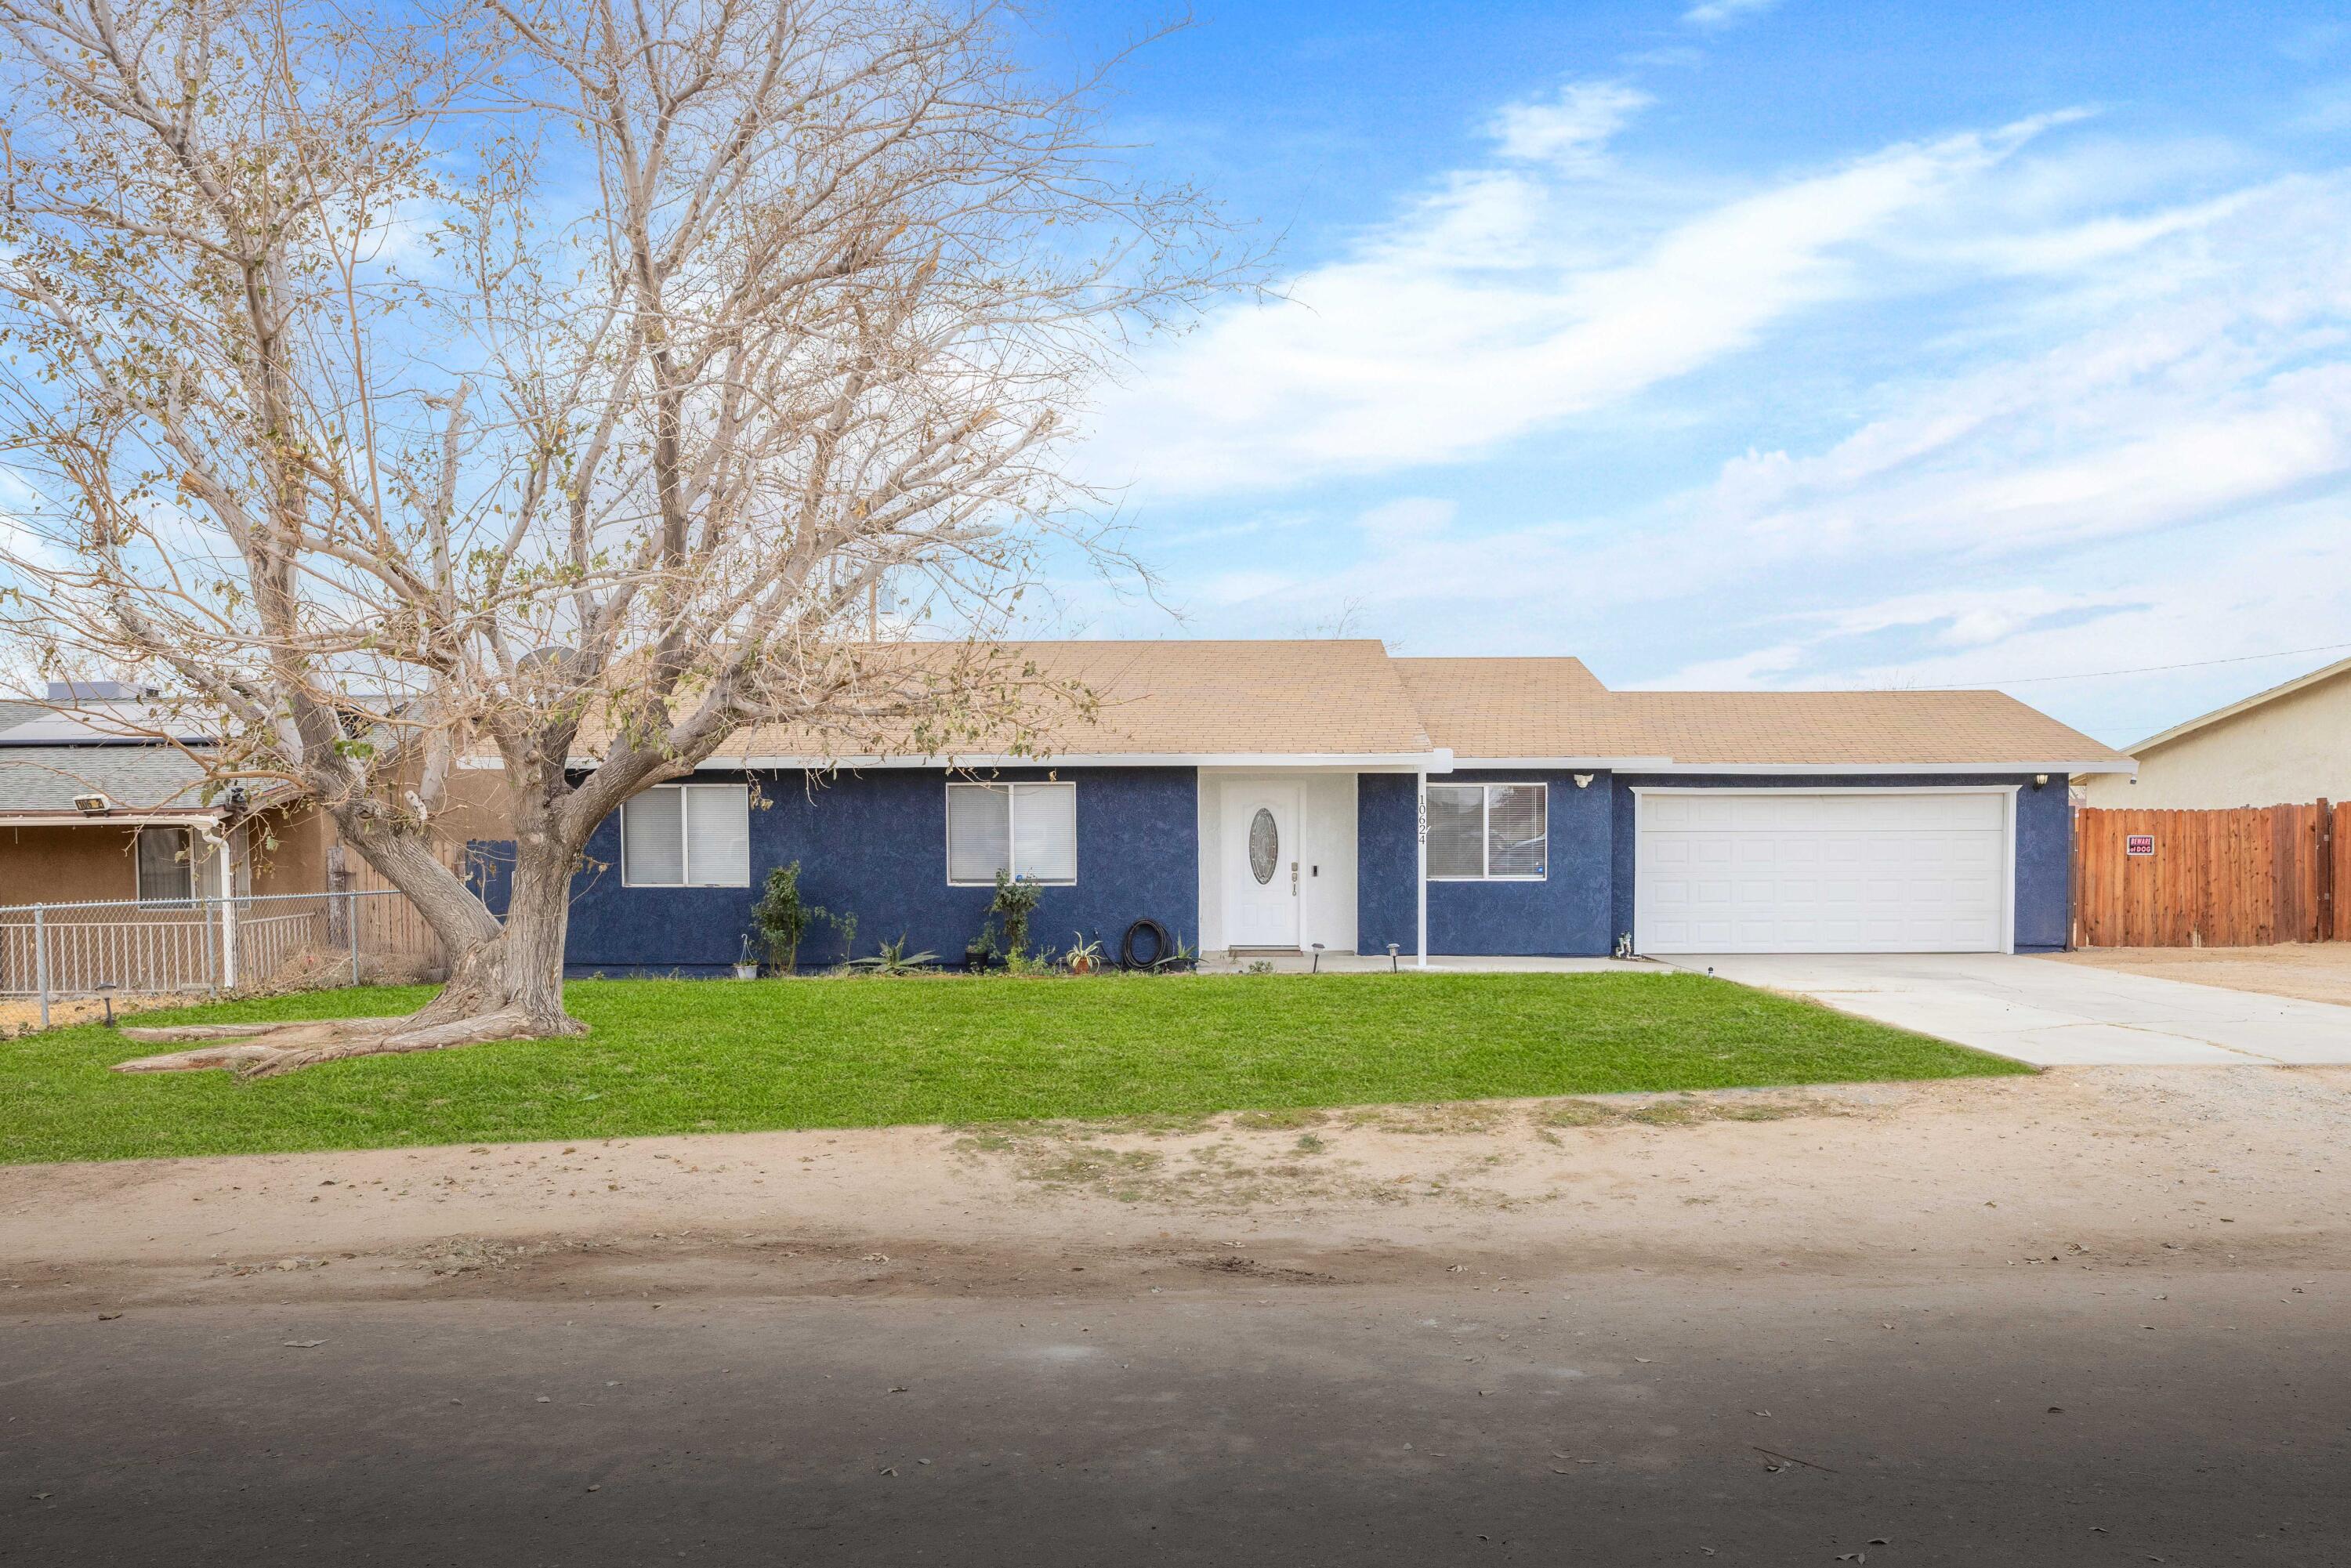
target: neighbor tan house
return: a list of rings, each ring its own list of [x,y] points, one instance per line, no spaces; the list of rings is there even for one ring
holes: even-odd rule
[[[354,855],[343,855],[331,820],[283,791],[260,785],[208,791],[200,758],[213,741],[200,733],[157,740],[154,709],[133,687],[100,683],[77,688],[57,685],[40,701],[0,699],[0,907],[122,902],[171,907],[193,899],[320,893],[354,884],[336,878],[346,869],[362,886],[376,885]],[[501,836],[505,813],[487,801],[470,800],[463,827],[475,837]],[[466,774],[460,782],[475,794],[503,790],[496,775]]]
[[[2120,775],[2093,775],[2074,780],[2081,800],[2091,807],[2148,809],[2226,809],[2351,799],[2351,660],[2347,658],[2183,723],[2125,748],[2138,763],[2136,783]]]

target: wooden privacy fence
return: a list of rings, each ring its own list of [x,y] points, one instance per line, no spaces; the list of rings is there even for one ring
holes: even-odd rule
[[[2074,942],[2076,946],[2230,946],[2351,939],[2351,913],[2340,908],[2351,889],[2351,801],[2338,807],[2322,800],[2314,804],[2213,810],[2080,808],[2074,815]]]

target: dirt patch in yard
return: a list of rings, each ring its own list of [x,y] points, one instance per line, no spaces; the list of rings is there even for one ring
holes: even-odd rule
[[[103,1021],[110,1014],[108,998],[95,996],[54,997],[49,1003],[49,1026],[57,1029],[75,1024]],[[185,1006],[211,999],[206,993],[193,992],[183,994],[118,994],[111,1000],[111,1016],[118,1019],[161,1009]],[[38,998],[11,998],[0,1000],[0,1039],[10,1035],[34,1033],[42,1027]]]
[[[479,1296],[661,1301],[701,1295],[982,1296],[1177,1291],[1225,1275],[1369,1285],[1447,1269],[1790,1269],[1861,1275],[1926,1264],[1976,1269],[2351,1260],[2341,1200],[2351,1138],[2351,1069],[2064,1069],[2028,1078],[1501,1102],[1207,1118],[737,1134],[0,1168],[0,1310]]]
[[[2179,981],[2341,1005],[2351,1005],[2351,942],[2318,944],[2283,944],[2270,946],[2186,948],[2163,947],[2095,948],[2048,956],[2052,960]]]

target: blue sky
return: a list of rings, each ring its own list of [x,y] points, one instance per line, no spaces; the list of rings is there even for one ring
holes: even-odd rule
[[[1126,75],[1113,129],[1157,172],[1198,178],[1277,245],[1278,301],[1222,306],[1186,337],[1150,348],[1097,412],[1084,469],[1123,495],[1124,517],[1179,616],[1074,580],[1062,586],[1067,630],[1124,635],[1376,634],[1406,653],[1578,653],[1612,685],[1767,686],[2001,685],[2105,740],[2124,742],[2351,650],[2351,16],[2322,5],[1826,5],[1814,0],[1682,0],[1682,4],[1204,5],[1191,27],[1147,49]],[[1054,47],[1094,54],[1147,28],[1158,11],[1100,0],[1053,14]]]

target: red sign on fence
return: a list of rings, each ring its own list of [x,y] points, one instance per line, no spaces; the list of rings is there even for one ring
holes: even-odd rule
[[[2153,834],[2132,834],[2126,837],[2126,854],[2132,857],[2152,857],[2156,852],[2156,841]]]

